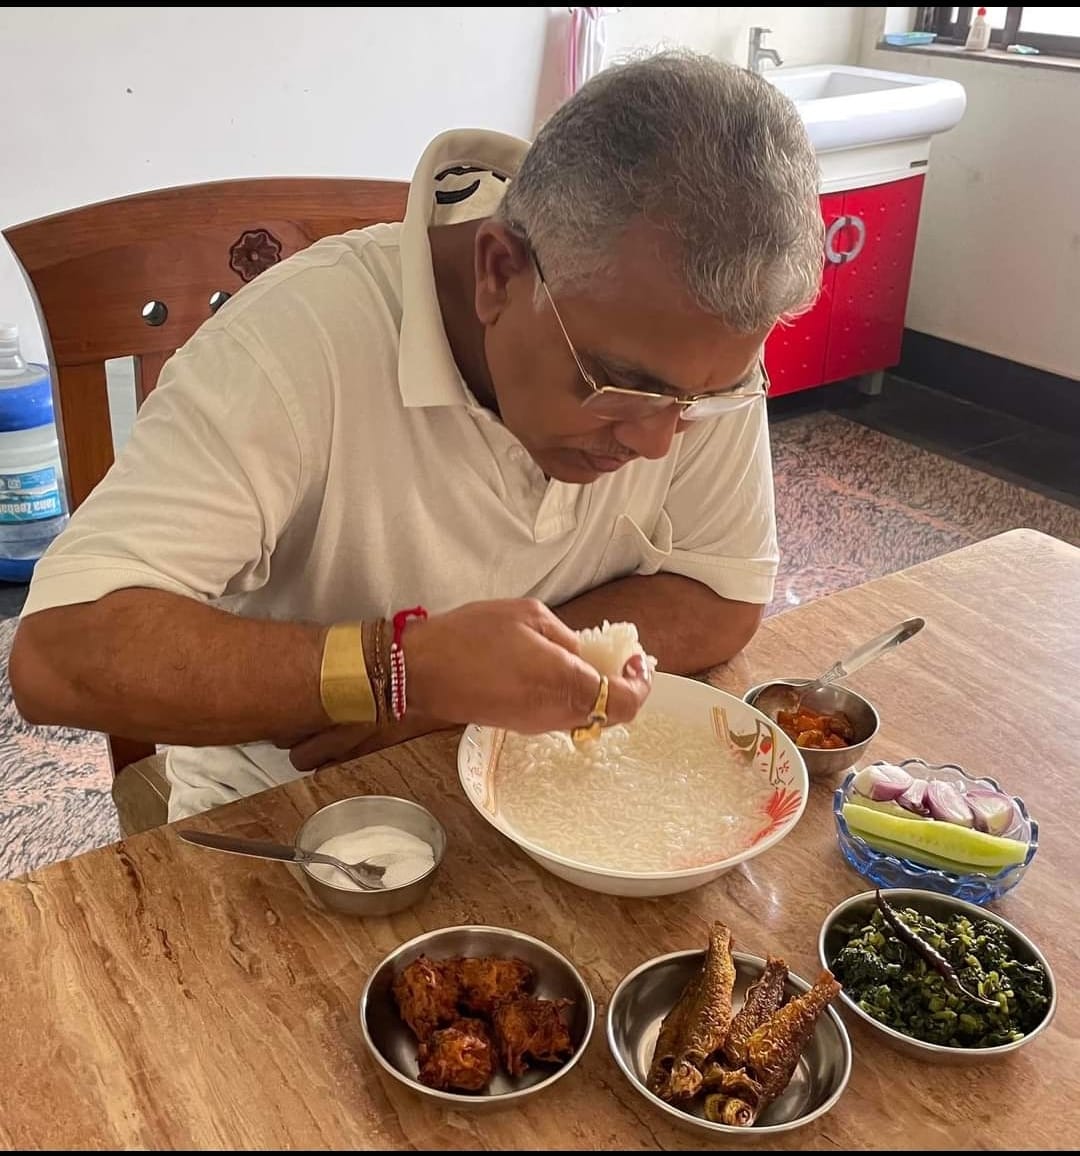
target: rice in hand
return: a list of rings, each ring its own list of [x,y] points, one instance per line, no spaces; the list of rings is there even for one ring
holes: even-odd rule
[[[656,665],[656,660],[647,655],[640,643],[636,626],[627,622],[611,623],[605,619],[601,626],[577,631],[580,647],[580,657],[596,669],[598,673],[609,678],[621,677],[626,664],[635,654],[641,655],[653,669]]]

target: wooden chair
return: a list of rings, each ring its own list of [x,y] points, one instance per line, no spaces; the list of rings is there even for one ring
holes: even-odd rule
[[[408,188],[403,182],[321,178],[270,178],[218,182],[167,189],[96,204],[11,227],[3,232],[32,290],[52,369],[54,401],[70,509],[75,509],[105,475],[113,461],[113,440],[106,385],[105,360],[134,356],[138,406],[155,386],[163,364],[233,292],[274,264],[323,237],[403,217]],[[115,778],[113,791],[126,835],[165,822],[168,791],[161,760],[151,745],[110,734],[108,744]]]

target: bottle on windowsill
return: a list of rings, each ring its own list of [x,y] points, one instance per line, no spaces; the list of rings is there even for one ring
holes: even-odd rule
[[[990,45],[991,28],[987,16],[987,8],[979,7],[975,17],[970,26],[964,48],[973,51],[985,51]]]

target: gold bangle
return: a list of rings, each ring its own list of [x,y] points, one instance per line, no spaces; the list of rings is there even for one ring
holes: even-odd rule
[[[325,713],[335,723],[342,724],[374,722],[378,719],[371,682],[364,659],[362,623],[349,623],[332,626],[327,633],[324,646],[320,676],[320,696]]]

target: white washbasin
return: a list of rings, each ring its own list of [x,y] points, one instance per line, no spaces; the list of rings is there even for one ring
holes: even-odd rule
[[[842,65],[819,65],[765,70],[764,77],[794,101],[818,153],[896,141],[926,138],[952,128],[961,119],[967,102],[964,88],[956,81]]]

